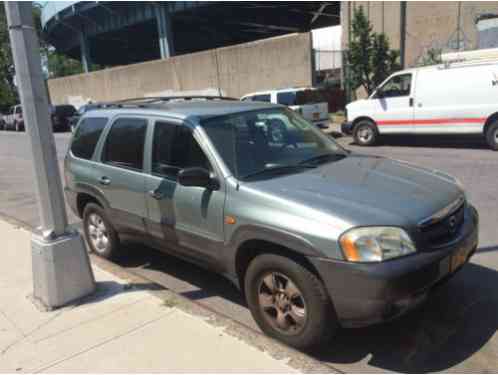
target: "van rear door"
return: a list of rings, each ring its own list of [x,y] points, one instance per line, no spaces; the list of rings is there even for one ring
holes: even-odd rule
[[[414,73],[402,73],[392,76],[380,86],[370,98],[372,112],[372,116],[376,123],[380,133],[409,133],[413,132],[414,107],[413,108]]]

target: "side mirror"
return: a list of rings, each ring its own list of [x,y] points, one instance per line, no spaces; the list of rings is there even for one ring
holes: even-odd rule
[[[177,179],[178,183],[183,186],[199,187],[203,187],[211,190],[215,190],[219,189],[219,183],[211,174],[207,169],[198,167],[194,167],[190,168],[186,168],[182,169],[178,172]]]
[[[383,93],[382,89],[377,89],[376,94],[375,92],[375,97],[380,99],[381,98],[385,97],[384,96],[384,91]]]

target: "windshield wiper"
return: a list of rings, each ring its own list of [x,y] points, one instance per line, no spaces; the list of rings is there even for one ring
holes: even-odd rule
[[[300,164],[291,164],[285,165],[273,164],[269,165],[262,169],[248,174],[243,176],[242,179],[246,179],[252,177],[262,174],[270,172],[290,170],[303,169],[311,169],[316,168],[316,166],[303,163],[298,163]]]
[[[323,153],[325,154],[320,154],[304,160],[299,163],[301,165],[309,165],[309,163],[314,163],[318,164],[322,162],[326,162],[332,160],[332,159],[336,161],[344,158],[348,155],[341,153]]]

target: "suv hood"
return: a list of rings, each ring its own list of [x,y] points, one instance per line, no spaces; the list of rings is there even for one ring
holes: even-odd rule
[[[358,154],[352,154],[341,160],[325,164],[304,172],[251,183],[252,187],[269,194],[327,213],[352,225],[396,225],[411,226],[428,217],[455,200],[463,194],[455,179],[448,175],[395,160]]]

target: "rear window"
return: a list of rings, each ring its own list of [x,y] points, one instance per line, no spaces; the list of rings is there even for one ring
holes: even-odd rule
[[[296,92],[296,105],[300,105],[313,104],[319,103],[328,102],[328,100],[325,91],[321,90],[304,90]]]
[[[296,105],[296,93],[295,91],[292,91],[288,92],[283,92],[277,93],[277,103],[280,104],[288,106],[292,106]]]
[[[107,118],[86,118],[81,121],[74,135],[71,147],[71,151],[74,156],[85,159],[91,159],[95,149],[95,147],[106,124],[108,120]]]
[[[59,116],[65,117],[69,117],[73,116],[76,112],[76,110],[74,106],[70,105],[62,105],[58,106],[55,106],[54,109],[54,113]]]

